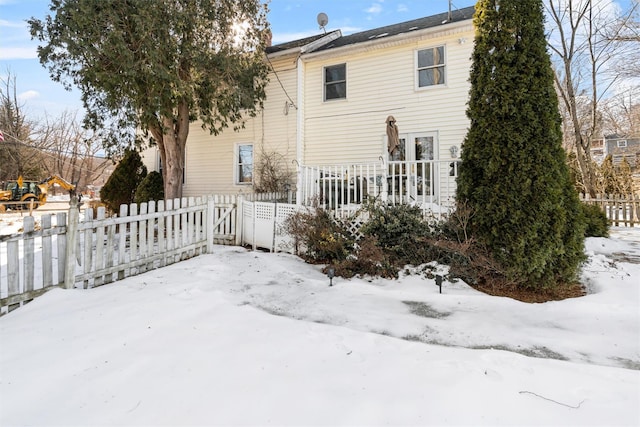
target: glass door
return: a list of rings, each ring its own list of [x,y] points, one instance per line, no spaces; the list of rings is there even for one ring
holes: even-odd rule
[[[410,147],[407,158],[409,168],[407,180],[407,189],[409,197],[409,201],[421,202],[431,201],[434,191],[436,183],[435,169],[432,160],[436,160],[437,140],[437,135],[434,131],[430,133],[421,133],[409,134]]]
[[[432,201],[432,197],[435,193],[436,178],[434,165],[431,161],[437,159],[437,132],[419,132],[419,133],[399,134],[399,145],[393,152],[388,154],[389,161],[388,190],[390,195],[404,202],[419,202]]]

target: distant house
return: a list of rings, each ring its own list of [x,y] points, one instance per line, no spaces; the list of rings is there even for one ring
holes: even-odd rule
[[[465,111],[470,87],[469,76],[474,35],[472,20],[474,7],[454,11],[344,36],[339,30],[267,48],[267,59],[272,69],[264,109],[239,132],[227,131],[215,137],[202,130],[199,123],[192,123],[186,147],[184,196],[192,196],[215,193],[252,192],[259,183],[258,166],[264,156],[271,156],[291,178],[290,185],[297,190],[298,202],[307,203],[314,197],[333,204],[360,203],[365,196],[420,203],[442,203],[452,200],[461,145],[469,124]],[[143,156],[149,170],[159,170],[159,157],[151,149]],[[391,116],[397,126],[397,139],[389,140],[387,119]]]
[[[623,159],[626,159],[632,168],[640,165],[640,137],[624,137],[614,134],[605,137],[605,155],[611,155],[615,166],[619,166]]]

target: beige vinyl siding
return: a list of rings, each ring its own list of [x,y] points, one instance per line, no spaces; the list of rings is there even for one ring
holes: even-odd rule
[[[305,130],[303,163],[312,165],[378,161],[380,156],[384,154],[385,120],[389,114],[396,118],[400,133],[437,132],[439,147],[438,151],[440,160],[450,158],[449,146],[454,145],[460,147],[468,126],[465,112],[468,95],[470,58],[473,46],[473,31],[470,27],[467,31],[436,38],[405,42],[394,46],[369,50],[365,52],[335,56],[325,59],[319,54],[305,63]],[[415,56],[418,49],[445,46],[446,84],[417,89]],[[323,66],[338,64],[347,63],[347,99],[323,102]],[[467,42],[460,44],[459,38],[465,38]]]
[[[267,95],[263,111],[258,112],[257,116],[246,121],[245,128],[235,132],[232,125],[217,136],[213,136],[207,131],[202,129],[200,122],[191,123],[186,149],[186,171],[183,192],[184,197],[212,194],[226,194],[253,191],[253,185],[235,184],[236,144],[254,144],[254,179],[256,178],[255,167],[261,152],[279,152],[283,157],[282,165],[295,172],[294,160],[296,153],[296,107],[284,105],[291,102],[273,73],[269,76],[270,81],[266,89]],[[279,77],[290,98],[296,103],[296,78],[297,74],[295,56],[271,61]],[[144,152],[144,162],[150,170],[158,170],[156,148]]]

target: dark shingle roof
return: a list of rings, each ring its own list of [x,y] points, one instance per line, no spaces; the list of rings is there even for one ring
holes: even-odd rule
[[[448,12],[378,28],[340,37],[317,49],[314,51],[322,51],[326,50],[388,37],[409,32],[440,26],[445,24],[467,20],[472,18],[474,13],[474,6],[464,8],[452,11],[451,20],[448,20]],[[325,33],[316,35],[280,44],[272,46],[266,48],[266,53],[271,54],[305,46],[327,35]]]
[[[341,37],[316,50],[321,51],[369,41],[388,37],[404,33],[440,26],[449,23],[472,19],[475,9],[473,5],[462,9],[452,10],[451,20],[447,20],[448,16],[448,12],[391,25],[361,32]]]

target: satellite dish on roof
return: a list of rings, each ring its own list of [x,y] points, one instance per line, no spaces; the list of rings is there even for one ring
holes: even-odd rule
[[[326,29],[325,28],[328,23],[328,15],[322,12],[317,15],[317,22],[320,28],[324,30],[325,34],[326,33]]]

